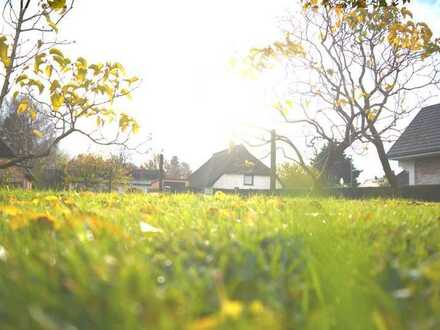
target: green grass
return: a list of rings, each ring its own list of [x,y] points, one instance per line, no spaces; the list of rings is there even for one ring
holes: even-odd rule
[[[327,199],[253,197],[246,199],[235,196],[79,194],[61,194],[0,191],[0,329],[82,330],[137,329],[375,329],[440,329],[440,204],[427,204],[393,200],[354,201]],[[153,233],[148,225],[161,230]]]

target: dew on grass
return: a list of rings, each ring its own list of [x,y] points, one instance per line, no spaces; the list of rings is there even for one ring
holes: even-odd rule
[[[0,260],[6,262],[7,260],[7,252],[5,248],[1,245],[0,246]]]

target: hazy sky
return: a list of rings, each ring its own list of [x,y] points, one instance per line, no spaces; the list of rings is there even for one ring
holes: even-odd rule
[[[265,45],[279,37],[278,19],[297,4],[297,0],[144,0],[96,0],[90,1],[78,0],[75,9],[61,27],[61,37],[77,41],[67,51],[74,55],[81,55],[96,61],[118,61],[124,64],[129,72],[137,75],[144,80],[127,107],[135,114],[142,126],[142,136],[153,135],[151,146],[155,152],[163,150],[167,156],[177,155],[195,169],[209,158],[211,154],[227,147],[232,140],[239,143],[241,139],[249,137],[249,127],[261,127],[269,129],[278,126],[280,119],[272,110],[274,86],[283,82],[284,77],[275,74],[269,78],[253,80],[245,78],[227,65],[231,58],[241,56],[252,47]],[[413,5],[418,19],[427,21],[439,36],[440,0],[416,0]],[[363,178],[381,174],[380,166],[374,154],[356,160],[358,167],[365,170]],[[71,139],[63,145],[71,154],[86,151],[90,148],[89,143]],[[265,150],[252,149],[259,156],[265,155]],[[299,132],[292,134],[292,138],[302,138]],[[251,130],[254,135],[259,131]]]

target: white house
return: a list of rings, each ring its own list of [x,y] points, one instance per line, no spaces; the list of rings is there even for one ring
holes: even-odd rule
[[[389,151],[387,155],[389,159],[398,161],[400,167],[404,169],[408,175],[407,184],[412,185],[419,185],[440,184],[440,104],[436,104],[422,109],[416,116]]]
[[[270,190],[270,183],[271,169],[254,156],[242,145],[238,145],[226,150],[221,151],[213,154],[211,158],[190,176],[190,186],[193,190],[208,192],[214,190]],[[282,188],[281,183],[277,180],[276,185],[277,189]]]

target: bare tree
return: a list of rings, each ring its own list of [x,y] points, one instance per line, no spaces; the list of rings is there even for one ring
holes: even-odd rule
[[[252,50],[251,57],[258,68],[266,69],[268,60],[279,59],[287,60],[286,69],[289,74],[290,82],[288,92],[294,101],[279,102],[275,107],[287,123],[303,127],[308,145],[313,147],[327,145],[328,153],[327,157],[322,159],[327,165],[321,166],[324,170],[333,163],[334,156],[355,145],[373,144],[376,150],[386,176],[393,187],[397,186],[396,179],[386,156],[384,144],[394,139],[399,132],[399,123],[422,104],[434,96],[433,92],[440,82],[440,76],[437,69],[439,59],[432,54],[439,48],[432,40],[432,33],[426,24],[408,24],[411,14],[405,9],[390,7],[350,10],[330,8],[324,6],[311,11],[306,11],[301,19],[297,17],[286,22],[286,39],[263,49]],[[293,146],[292,141],[285,136],[282,140]],[[301,110],[289,111],[296,106]],[[393,29],[383,29],[391,25]]]
[[[4,25],[0,38],[0,110],[8,99],[20,100],[17,110],[24,115],[28,115],[34,123],[40,116],[49,120],[54,130],[54,138],[45,149],[17,155],[12,159],[0,165],[0,169],[26,164],[31,159],[46,157],[61,141],[73,134],[81,135],[98,144],[127,146],[131,133],[139,130],[138,124],[131,116],[116,109],[114,103],[117,99],[129,96],[136,86],[137,78],[127,76],[122,64],[109,62],[102,63],[89,63],[83,56],[73,60],[67,57],[58,47],[69,43],[58,39],[57,33],[61,22],[74,7],[75,0],[6,0],[3,5],[2,18]],[[34,128],[32,132],[44,139],[43,133]],[[32,106],[38,103],[38,107]]]
[[[31,117],[17,111],[20,100],[14,100],[11,102],[5,102],[0,119],[0,139],[6,143],[13,151],[17,155],[26,155],[30,153],[37,153],[46,149],[52,142],[54,138],[54,128],[50,120],[42,116],[40,116],[34,120]],[[40,138],[33,133],[33,129],[43,134],[43,138]],[[32,107],[37,108],[38,104],[33,103]]]

